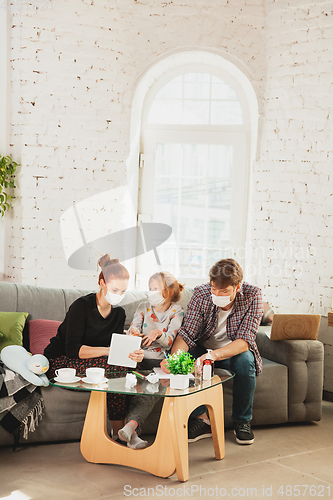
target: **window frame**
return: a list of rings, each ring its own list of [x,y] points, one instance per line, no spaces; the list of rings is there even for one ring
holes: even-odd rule
[[[154,199],[148,200],[148,196],[139,196],[143,189],[147,189],[155,194],[155,154],[157,142],[185,142],[178,139],[187,134],[197,137],[196,143],[214,144],[223,144],[232,143],[237,156],[242,152],[241,159],[233,160],[231,224],[236,226],[235,220],[242,221],[235,237],[231,234],[231,246],[233,250],[233,255],[227,255],[236,257],[240,264],[244,266],[244,259],[237,250],[241,247],[245,248],[248,213],[250,173],[249,165],[250,131],[250,115],[246,95],[241,86],[230,74],[212,65],[200,64],[186,64],[182,66],[171,69],[158,78],[151,86],[145,98],[142,110],[141,147],[145,160],[145,167],[140,171],[138,210],[145,220],[149,220],[149,213],[153,217]],[[241,106],[243,115],[243,124],[239,125],[163,124],[148,124],[148,118],[150,109],[153,102],[160,89],[168,82],[174,78],[183,74],[192,72],[208,73],[222,80],[231,87],[236,94]],[[139,260],[136,264],[136,271],[139,278],[138,282],[144,287],[147,277],[146,266],[151,266],[152,256],[147,255]],[[244,180],[241,193],[237,196],[236,192],[237,186],[237,180],[241,175]],[[186,278],[186,285],[191,286],[198,284],[198,277],[196,280]],[[187,142],[193,143],[193,139]],[[159,141],[163,135],[164,139]],[[240,137],[242,144],[240,148]]]

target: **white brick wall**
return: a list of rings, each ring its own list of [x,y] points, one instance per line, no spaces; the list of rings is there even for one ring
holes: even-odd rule
[[[281,312],[311,312],[325,314],[330,309],[333,283],[332,232],[333,201],[332,174],[332,108],[333,104],[332,81],[333,40],[332,35],[333,19],[332,4],[324,1],[281,1],[266,1],[266,44],[267,68],[263,128],[259,155],[254,174],[254,205],[253,240],[254,246],[272,247],[283,252],[273,260],[268,252],[262,264],[268,266],[257,279],[257,284],[263,288],[264,295],[272,304],[274,309]],[[288,262],[284,262],[283,250],[291,243],[295,250]],[[302,272],[297,276],[286,276],[286,270],[298,269]],[[274,263],[274,272],[279,268],[283,271],[280,276],[271,277]]]
[[[253,84],[259,93],[263,93],[264,67],[263,3],[259,0],[216,1],[206,0],[187,2],[176,0],[172,2],[123,0],[119,2],[107,2],[100,0],[92,2],[53,0],[53,10],[42,11],[29,8],[21,12],[13,11],[12,32],[12,122],[11,143],[12,154],[22,165],[17,181],[18,188],[10,235],[11,256],[8,268],[9,280],[48,286],[54,286],[90,288],[95,281],[95,273],[73,271],[67,267],[60,240],[59,221],[63,211],[76,202],[103,191],[126,183],[126,161],[129,154],[129,140],[131,105],[135,89],[144,72],[157,61],[175,51],[198,48],[232,56],[254,76]]]
[[[95,282],[95,272],[77,272],[67,267],[60,239],[59,222],[62,213],[72,204],[105,190],[125,184],[127,179],[126,161],[128,157],[131,105],[136,86],[147,69],[162,58],[177,51],[195,49],[211,50],[231,58],[247,71],[256,90],[262,111],[257,160],[253,178],[253,194],[252,249],[264,248],[261,259],[251,258],[255,275],[251,279],[263,288],[265,296],[277,310],[326,313],[330,305],[333,269],[332,254],[333,233],[331,229],[333,212],[331,168],[332,150],[332,98],[333,20],[331,4],[325,1],[289,0],[198,0],[194,2],[176,0],[172,2],[123,0],[119,2],[53,0],[53,10],[33,10],[31,6],[21,12],[13,9],[11,58],[12,95],[11,153],[22,166],[18,175],[15,208],[10,218],[8,280],[50,286],[91,288]]]

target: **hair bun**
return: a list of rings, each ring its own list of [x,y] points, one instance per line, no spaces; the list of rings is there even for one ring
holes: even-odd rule
[[[113,258],[115,259],[110,259],[107,263],[106,265],[110,265],[119,264],[119,259],[117,258]]]
[[[119,263],[119,261],[117,258],[113,259],[110,259],[110,255],[109,254],[105,254],[105,255],[101,257],[98,261],[99,266],[102,268],[107,266],[110,265]]]

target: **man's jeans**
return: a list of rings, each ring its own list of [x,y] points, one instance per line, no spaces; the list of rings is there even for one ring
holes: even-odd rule
[[[215,367],[233,371],[236,375],[233,379],[233,399],[232,418],[236,423],[250,422],[252,418],[252,412],[253,400],[256,384],[256,379],[255,360],[252,351],[248,350],[229,359],[214,362]],[[195,359],[208,351],[203,346],[198,345],[191,350],[190,353]],[[206,410],[206,406],[200,406],[192,412],[191,417],[195,417],[203,414]]]

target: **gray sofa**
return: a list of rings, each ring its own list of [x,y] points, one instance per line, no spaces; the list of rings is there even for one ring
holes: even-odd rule
[[[264,368],[262,374],[258,377],[254,400],[253,417],[252,425],[282,424],[288,422],[317,421],[321,419],[321,407],[323,383],[324,350],[321,341],[269,341],[269,327],[260,327],[256,342],[263,359]],[[89,397],[87,392],[74,392],[50,386],[42,389],[45,406],[44,416],[37,430],[29,435],[28,442],[42,442],[76,440],[80,438]],[[29,312],[28,320],[37,319],[48,319],[62,321],[71,303],[80,296],[91,292],[91,290],[70,290],[46,288],[0,282],[0,311]],[[143,292],[127,292],[123,303],[126,313],[126,321],[125,328],[128,327],[137,306],[147,295]],[[232,380],[224,384],[225,427],[231,427]],[[162,399],[147,420],[143,429],[143,433],[155,433],[157,426]],[[12,445],[12,436],[0,427],[0,445]],[[182,295],[181,304],[185,310],[192,293],[191,289],[186,289]]]

